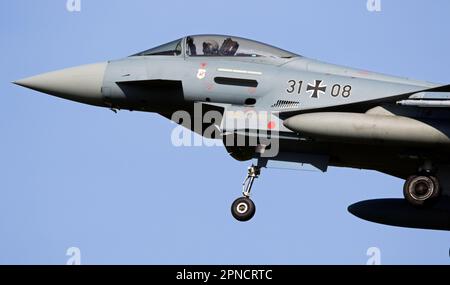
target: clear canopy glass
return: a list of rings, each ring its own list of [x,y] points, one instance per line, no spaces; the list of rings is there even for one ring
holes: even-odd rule
[[[135,56],[145,56],[158,55],[162,55],[173,56],[180,55],[182,51],[182,39],[178,39],[178,40],[173,41],[156,47],[145,51],[134,55]]]
[[[281,58],[291,58],[299,55],[259,42],[237,37],[217,35],[199,35],[195,36],[190,36],[186,37],[186,43],[185,47],[187,56],[205,56],[238,57],[258,57]],[[183,48],[183,39],[179,39],[159,46],[134,55],[135,56],[176,56],[181,55]]]
[[[295,57],[296,55],[292,53],[269,45],[254,41],[237,37],[216,35],[200,35],[196,36],[190,36],[186,38],[186,43],[187,55],[192,56],[211,56],[258,57],[287,58]]]

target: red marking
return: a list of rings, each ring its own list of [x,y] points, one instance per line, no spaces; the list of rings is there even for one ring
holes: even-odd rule
[[[200,64],[201,68],[205,68],[207,65],[207,63],[201,63],[201,66]]]
[[[362,70],[358,72],[360,75],[368,75],[371,73],[368,71]]]
[[[208,91],[212,91],[214,87],[214,84],[210,83],[206,85],[208,86],[206,87]]]
[[[248,93],[253,94],[256,92],[256,88],[252,87],[249,87],[248,89]]]
[[[276,125],[274,121],[269,121],[267,125],[267,128],[271,130],[275,128]]]

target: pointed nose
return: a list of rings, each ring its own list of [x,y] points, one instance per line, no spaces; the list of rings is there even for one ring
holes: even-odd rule
[[[13,82],[18,85],[38,91],[66,99],[88,104],[97,105],[102,105],[103,103],[101,91],[105,72],[107,66],[107,62],[99,63],[75,67],[47,73],[38,75]]]

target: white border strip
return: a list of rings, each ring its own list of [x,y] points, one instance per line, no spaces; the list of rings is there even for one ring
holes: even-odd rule
[[[262,72],[253,71],[241,70],[230,69],[222,68],[218,68],[217,71],[224,72],[236,73],[243,74],[260,75],[262,75]]]

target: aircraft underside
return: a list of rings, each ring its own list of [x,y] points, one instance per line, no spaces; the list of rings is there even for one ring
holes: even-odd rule
[[[392,146],[388,146],[381,144],[366,145],[354,143],[326,142],[310,141],[304,141],[282,140],[280,143],[280,152],[297,153],[300,160],[302,154],[320,155],[328,158],[328,166],[344,167],[375,170],[405,179],[420,168],[427,160],[432,161],[436,165],[446,165],[450,163],[450,148],[445,146],[423,147],[409,147],[404,145]]]
[[[262,168],[270,168],[270,162],[275,160],[274,168],[280,168],[301,169],[305,165],[311,165],[314,169],[325,172],[328,166],[373,170],[394,176],[405,180],[405,185],[403,191],[405,198],[416,207],[429,207],[435,204],[438,196],[450,196],[450,160],[449,162],[450,148],[444,145],[413,147],[407,145],[365,144],[310,140],[301,140],[293,138],[279,140],[279,156],[272,158],[264,158],[259,154],[250,155],[254,150],[254,148],[243,147],[239,148],[233,147],[227,149],[231,156],[239,160],[248,160],[252,158],[257,161],[249,167],[247,177],[244,183],[244,198],[239,198],[233,206],[237,208],[232,212],[236,219],[245,220],[253,215],[247,216],[240,213],[237,205],[242,204],[241,209],[249,210],[256,208],[249,199],[254,180],[260,176]],[[434,190],[429,192],[430,188]]]

